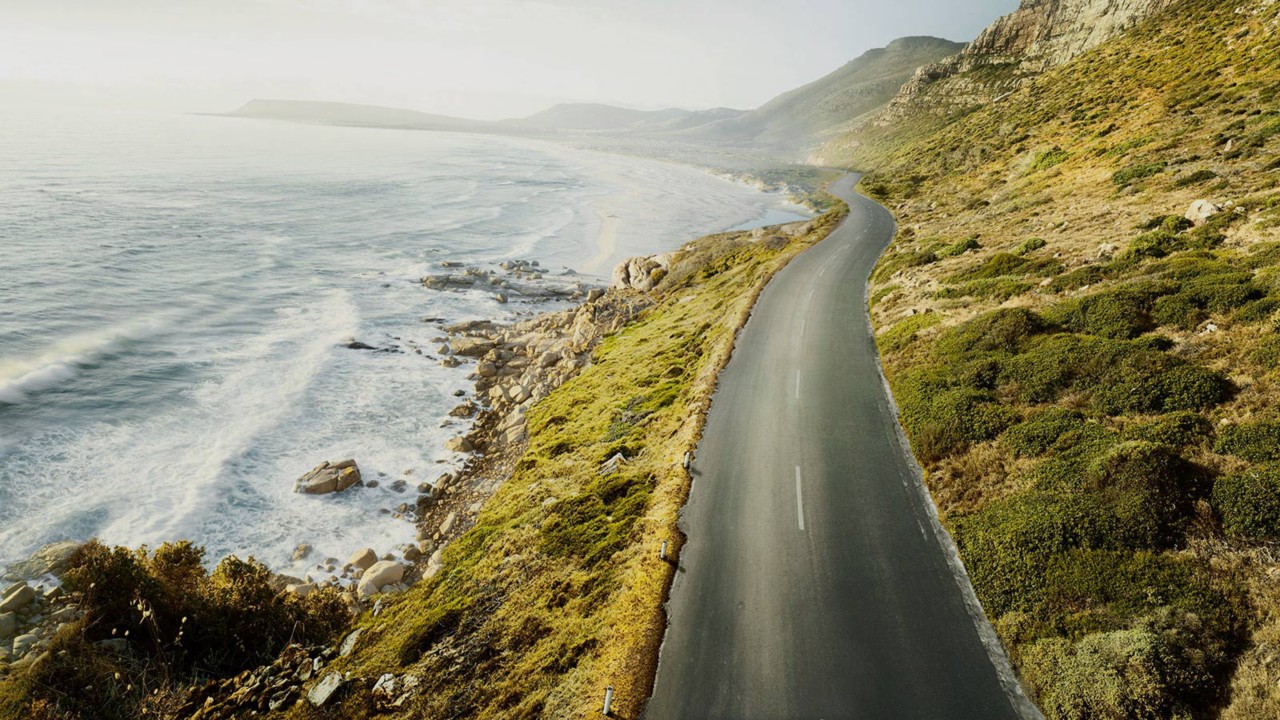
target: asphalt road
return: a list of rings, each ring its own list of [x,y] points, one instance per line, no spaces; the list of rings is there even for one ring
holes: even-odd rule
[[[1012,677],[924,490],[902,439],[893,405],[883,380],[865,303],[867,276],[895,231],[888,211],[853,192],[853,176],[837,181],[832,192],[849,203],[852,211],[842,227],[780,272],[762,294],[720,382],[693,465],[694,483],[680,524],[687,536],[668,607],[669,621],[653,695],[645,712],[646,720],[948,719],[980,720],[1037,716]]]

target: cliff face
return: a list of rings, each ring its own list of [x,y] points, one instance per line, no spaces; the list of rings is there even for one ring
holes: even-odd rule
[[[883,126],[916,112],[941,114],[990,101],[1015,88],[1027,78],[1064,63],[1126,30],[1142,20],[1171,6],[1179,0],[1024,0],[1018,9],[994,22],[960,53],[921,68],[902,88],[875,123]]]

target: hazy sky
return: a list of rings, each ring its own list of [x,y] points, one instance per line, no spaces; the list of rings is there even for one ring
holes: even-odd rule
[[[1015,8],[1017,0],[557,0],[0,0],[0,96],[38,93],[66,99],[115,98],[184,110],[227,110],[252,97],[341,100],[410,107],[431,112],[490,118],[524,115],[560,101],[608,102],[636,107],[755,107],[780,92],[820,77],[862,52],[904,35],[934,35],[966,41],[997,16]]]

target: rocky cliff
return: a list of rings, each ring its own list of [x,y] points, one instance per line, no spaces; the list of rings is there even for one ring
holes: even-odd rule
[[[919,112],[942,114],[991,101],[1012,90],[1028,78],[1065,63],[1133,26],[1142,20],[1171,6],[1179,0],[1022,0],[1020,7],[1011,14],[999,18],[959,53],[919,69],[876,120],[876,124],[883,126]]]

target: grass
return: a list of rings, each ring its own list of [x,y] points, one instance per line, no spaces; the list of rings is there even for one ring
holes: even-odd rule
[[[1272,413],[1280,391],[1280,342],[1273,337],[1280,303],[1280,190],[1274,176],[1280,153],[1280,38],[1273,32],[1280,10],[1262,0],[1243,0],[1228,7],[1210,0],[1184,0],[1165,14],[1028,83],[1004,100],[946,118],[873,131],[846,147],[904,228],[874,273],[872,292],[891,281],[896,288],[872,308],[886,370],[914,451],[983,602],[1025,684],[1049,718],[1269,717],[1280,703],[1280,574],[1272,543],[1280,541],[1280,424]],[[1198,228],[1182,217],[1189,203],[1203,197],[1226,208]],[[981,245],[954,255],[933,238],[981,237]],[[932,318],[927,333],[903,326],[906,308]]]

